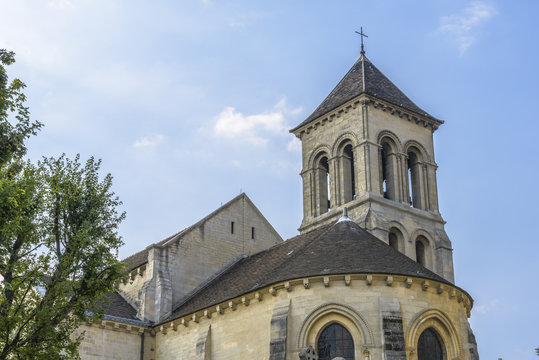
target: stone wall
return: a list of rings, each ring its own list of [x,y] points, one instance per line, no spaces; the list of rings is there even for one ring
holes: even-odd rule
[[[156,359],[195,359],[197,355],[197,345],[202,334],[210,328],[211,342],[208,360],[257,359],[269,359],[272,341],[283,336],[283,331],[272,331],[272,324],[285,323],[274,318],[277,314],[286,321],[286,360],[297,360],[301,349],[309,345],[316,347],[316,340],[322,330],[332,322],[339,322],[349,330],[354,338],[356,358],[375,360],[390,359],[415,359],[415,346],[425,324],[435,328],[441,335],[450,357],[465,360],[471,360],[471,347],[467,317],[471,306],[469,297],[458,289],[447,285],[421,279],[382,275],[372,275],[368,281],[366,275],[330,276],[325,283],[321,277],[291,281],[289,285],[279,284],[254,294],[232,300],[232,304],[226,303],[196,313],[194,322],[190,316],[178,319],[159,328],[156,337]],[[276,308],[282,308],[288,301],[290,305],[285,318]]]
[[[149,331],[143,328],[120,323],[103,321],[102,323],[96,324],[86,324],[79,327],[78,333],[84,332],[84,338],[79,348],[80,356],[82,360],[137,360],[141,359],[142,334],[144,334],[144,355],[143,360],[148,360],[155,359],[154,347],[155,345],[154,340]]]
[[[130,282],[119,287],[124,296],[138,311],[138,315],[141,320],[156,322],[168,315],[179,302],[198,286],[224,267],[231,264],[243,255],[249,255],[266,249],[281,242],[283,240],[244,193],[207,217],[167,243],[148,247],[148,263],[133,271]]]

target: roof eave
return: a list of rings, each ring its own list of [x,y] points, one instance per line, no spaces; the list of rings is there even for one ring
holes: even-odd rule
[[[446,121],[438,119],[427,113],[423,114],[410,110],[379,97],[375,96],[364,91],[362,93],[346,102],[332,109],[302,125],[301,124],[289,130],[289,132],[294,134],[296,137],[301,138],[301,134],[306,133],[309,128],[316,127],[326,121],[332,121],[332,118],[349,107],[353,107],[365,99],[380,101],[387,104],[388,107],[395,107],[399,109],[392,108],[391,111],[401,117],[406,116],[411,116],[417,118],[419,122],[423,122],[432,127],[434,131]]]

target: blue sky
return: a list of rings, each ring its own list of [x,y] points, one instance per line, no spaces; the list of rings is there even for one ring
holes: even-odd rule
[[[103,159],[103,170],[114,175],[116,192],[124,202],[127,218],[120,229],[126,245],[120,251],[122,258],[191,224],[244,190],[285,239],[295,235],[301,219],[300,145],[287,130],[305,119],[334,87],[359,56],[359,37],[353,32],[361,26],[368,35],[366,49],[368,58],[419,106],[446,122],[435,134],[440,206],[454,249],[456,282],[476,299],[471,322],[477,338],[482,359],[537,359],[533,349],[539,346],[536,325],[539,321],[539,237],[534,229],[539,216],[537,183],[539,174],[537,138],[539,119],[534,107],[539,100],[537,60],[539,56],[539,4],[535,1],[327,1],[276,0],[268,2],[202,0],[180,1],[52,0],[48,1],[0,0],[0,47],[17,52],[17,62],[8,72],[26,81],[32,116],[45,124],[44,130],[29,142],[31,159],[79,153],[85,158],[92,155]]]

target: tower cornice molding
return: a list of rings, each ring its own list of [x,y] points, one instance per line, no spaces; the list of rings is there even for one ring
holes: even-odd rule
[[[356,109],[358,105],[367,106],[372,106],[376,109],[380,109],[385,112],[389,112],[393,116],[431,128],[432,132],[436,131],[444,122],[443,120],[434,119],[405,109],[397,105],[378,98],[375,96],[363,93],[358,96],[317,118],[301,127],[290,132],[300,139],[306,134],[308,134],[331,122],[352,110]]]

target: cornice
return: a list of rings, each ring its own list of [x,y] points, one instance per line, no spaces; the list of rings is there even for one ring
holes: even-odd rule
[[[357,281],[369,287],[402,287],[416,291],[419,290],[432,293],[441,297],[445,297],[450,301],[454,301],[463,306],[468,318],[473,306],[473,299],[466,291],[452,284],[419,277],[405,276],[397,274],[365,273],[359,274],[347,274],[307,277],[287,280],[264,287],[218,303],[189,314],[165,321],[154,326],[154,330],[166,335],[168,331],[177,331],[179,327],[187,327],[201,323],[230,312],[240,311],[249,306],[255,306],[266,299],[277,296],[281,292],[292,292],[298,288],[307,290],[316,284],[323,284],[324,288],[328,288],[337,284],[349,287]]]
[[[308,134],[329,123],[352,110],[356,109],[358,105],[362,105],[366,106],[371,105],[376,109],[380,109],[385,112],[388,112],[392,115],[430,128],[432,132],[436,131],[440,125],[444,124],[444,121],[429,117],[423,115],[403,108],[399,106],[365,93],[363,93],[358,96],[350,100],[299,128],[290,131],[301,140],[304,134]]]

